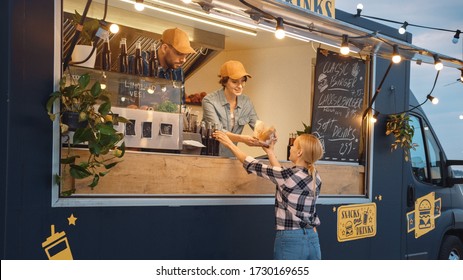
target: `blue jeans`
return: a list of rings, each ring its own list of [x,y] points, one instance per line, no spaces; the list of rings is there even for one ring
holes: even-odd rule
[[[314,228],[303,228],[305,229],[289,230],[277,230],[276,233],[274,247],[274,259],[279,260],[321,260],[321,253],[319,240],[318,235]]]

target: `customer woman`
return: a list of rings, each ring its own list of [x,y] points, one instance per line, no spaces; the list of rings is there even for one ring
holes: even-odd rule
[[[275,139],[271,141],[269,147],[262,147],[268,156],[269,165],[259,161],[252,157],[248,156],[232,143],[225,133],[218,131],[213,134],[218,141],[231,150],[242,163],[247,172],[270,180],[276,185],[275,204],[275,223],[276,233],[274,247],[274,259],[291,260],[321,260],[321,253],[319,239],[316,228],[320,223],[316,208],[316,203],[320,193],[321,185],[321,179],[313,164],[323,156],[323,148],[318,138],[310,134],[301,134],[295,140],[290,150],[289,160],[293,163],[294,167],[282,167],[274,154]]]
[[[203,113],[203,121],[219,125],[219,130],[224,131],[227,135],[234,143],[241,142],[249,146],[262,146],[263,144],[257,138],[247,135],[241,135],[245,125],[249,125],[254,130],[255,125],[258,118],[253,105],[251,101],[247,95],[243,94],[243,90],[247,81],[251,76],[246,71],[242,63],[234,60],[230,60],[223,64],[220,69],[219,75],[220,79],[219,82],[222,86],[222,88],[205,96],[202,101]],[[220,144],[219,155],[230,157],[234,155]]]

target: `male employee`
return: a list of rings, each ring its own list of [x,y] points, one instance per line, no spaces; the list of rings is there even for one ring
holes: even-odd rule
[[[161,40],[161,44],[158,50],[158,59],[160,68],[158,70],[157,76],[161,78],[169,79],[179,81],[184,81],[183,75],[183,71],[181,67],[185,62],[187,55],[192,53],[196,53],[194,49],[190,45],[189,39],[187,34],[183,31],[178,28],[171,28],[173,29],[168,29],[163,32]]]
[[[161,38],[161,44],[157,52],[159,67],[157,70],[157,77],[181,82],[181,89],[182,103],[185,104],[184,79],[184,74],[181,66],[185,63],[187,55],[196,52],[190,45],[190,42],[187,33],[178,28],[172,28],[164,31]]]

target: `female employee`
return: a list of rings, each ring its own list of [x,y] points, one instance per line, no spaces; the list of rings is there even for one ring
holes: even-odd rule
[[[238,61],[230,60],[223,64],[220,69],[219,75],[220,79],[219,82],[223,88],[205,96],[202,101],[203,113],[203,121],[219,125],[219,130],[224,131],[227,135],[234,143],[241,142],[251,146],[262,146],[263,144],[257,139],[251,136],[245,135],[241,135],[245,125],[248,124],[253,130],[258,119],[253,105],[248,96],[243,94],[243,89],[248,78],[252,78],[246,71],[242,63]],[[234,155],[220,144],[219,155],[230,157]]]

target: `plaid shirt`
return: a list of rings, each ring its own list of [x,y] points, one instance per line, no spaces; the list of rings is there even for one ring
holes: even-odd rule
[[[253,173],[259,176],[270,180],[276,184],[275,207],[275,221],[277,230],[290,230],[311,227],[315,227],[319,225],[320,221],[316,212],[316,201],[319,195],[321,187],[321,180],[317,171],[315,171],[315,179],[309,174],[308,169],[304,167],[296,166],[290,168],[280,167],[273,167],[262,163],[252,157],[247,156],[243,164],[248,173]]]

